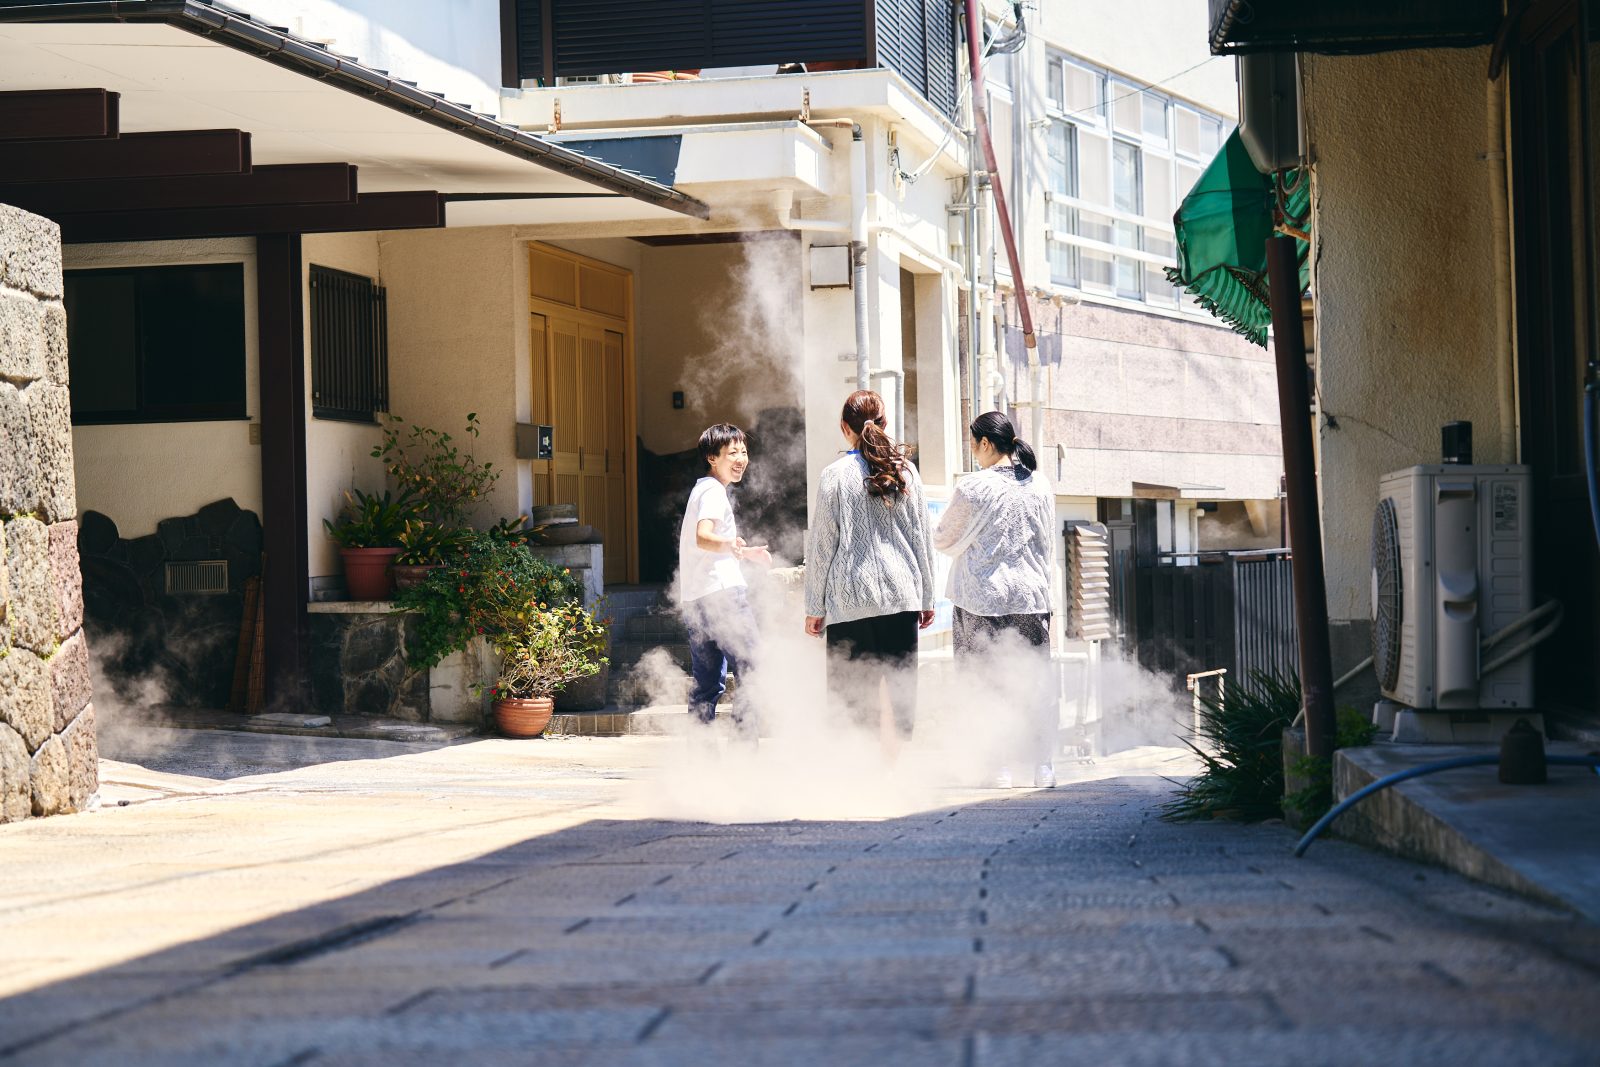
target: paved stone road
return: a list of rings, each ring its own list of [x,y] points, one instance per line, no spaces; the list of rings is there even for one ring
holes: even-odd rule
[[[0,1064],[820,1064],[824,1065],[1251,1064],[1593,1064],[1600,1061],[1600,928],[1437,872],[1332,841],[1296,862],[1282,826],[1167,826],[1152,815],[1164,784],[1150,776],[1075,783],[1053,790],[953,794],[944,806],[882,821],[713,825],[634,817],[576,796],[634,775],[661,750],[576,747],[545,757],[550,780],[585,783],[538,802],[563,818],[531,823],[516,794],[493,792],[493,744],[366,761],[415,787],[403,811],[398,788],[338,789],[359,764],[336,764],[287,788],[268,777],[233,779],[220,794],[171,798],[0,835],[1,947]],[[81,940],[64,935],[95,884],[62,885],[48,867],[52,854],[81,879],[104,879],[127,905],[100,900]],[[52,937],[77,964],[48,957]],[[53,965],[65,976],[38,986]]]

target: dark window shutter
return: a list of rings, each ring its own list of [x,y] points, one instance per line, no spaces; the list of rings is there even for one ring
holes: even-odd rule
[[[542,5],[539,0],[514,0],[515,22],[515,44],[518,79],[536,81],[544,79],[544,45]]]
[[[369,422],[388,408],[386,290],[365,276],[311,265],[312,381],[313,416],[318,418]]]
[[[866,59],[866,5],[860,0],[711,0],[711,50],[705,66],[740,66],[792,62],[816,62]]]

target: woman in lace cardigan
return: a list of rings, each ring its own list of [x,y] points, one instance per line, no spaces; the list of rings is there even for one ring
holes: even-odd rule
[[[846,709],[860,726],[877,736],[882,712],[880,691],[886,690],[895,731],[884,742],[885,755],[893,760],[900,743],[911,736],[915,721],[918,631],[930,625],[934,616],[933,567],[928,513],[920,479],[902,448],[887,436],[883,400],[876,392],[861,389],[847,398],[839,425],[850,450],[821,473],[805,568],[806,633],[826,637],[829,702]]]
[[[1006,705],[1017,705],[1019,723],[997,723],[1001,731],[1014,730],[1023,736],[1001,740],[1009,751],[996,776],[996,786],[1009,788],[1011,756],[1021,756],[1035,767],[1035,786],[1049,788],[1055,785],[1053,762],[1059,714],[1050,663],[1050,623],[1055,506],[1053,489],[1036,470],[1036,457],[1005,414],[990,412],[977,417],[970,426],[974,456],[981,470],[956,482],[951,501],[933,536],[936,549],[954,557],[947,595],[954,605],[953,642],[959,673],[992,693],[1003,687]]]

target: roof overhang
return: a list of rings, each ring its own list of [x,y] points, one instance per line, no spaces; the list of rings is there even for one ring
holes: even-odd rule
[[[598,160],[456,104],[246,16],[192,0],[103,0],[85,3],[39,3],[0,7],[0,91],[100,88],[118,94],[121,132],[240,130],[250,133],[249,157],[255,166],[340,162],[358,167],[361,195],[426,189],[441,194],[446,202],[494,195],[498,204],[519,204],[518,220],[560,222],[618,216],[666,220],[707,217],[709,208],[683,191]]]
[[[1309,0],[1210,0],[1209,41],[1213,54],[1280,51],[1344,54],[1444,47],[1472,47],[1492,42],[1502,18],[1502,0],[1412,0],[1406,4],[1387,0],[1343,0],[1339,3],[1320,3]]]

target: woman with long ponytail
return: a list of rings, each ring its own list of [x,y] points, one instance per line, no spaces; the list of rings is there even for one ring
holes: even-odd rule
[[[934,594],[930,524],[921,481],[904,448],[888,437],[883,399],[871,390],[859,390],[846,399],[839,427],[849,447],[847,453],[822,471],[805,567],[806,632],[827,638],[829,690],[834,704],[848,709],[856,722],[876,735],[880,716],[879,689],[886,684],[894,724],[893,741],[886,743],[886,754],[892,758],[900,743],[912,734],[915,717],[917,631],[933,623]]]
[[[959,672],[1017,688],[1008,694],[1019,705],[1023,737],[1012,745],[1009,738],[994,783],[1002,789],[1011,785],[1010,764],[1019,758],[1035,766],[1034,785],[1047,788],[1055,786],[1054,759],[1058,714],[1050,664],[1050,624],[1055,506],[1053,489],[1037,471],[1034,450],[1018,436],[1010,419],[1000,412],[987,412],[971,422],[972,451],[980,470],[959,480],[934,535],[935,548],[953,557],[947,595],[954,605],[953,644]]]

